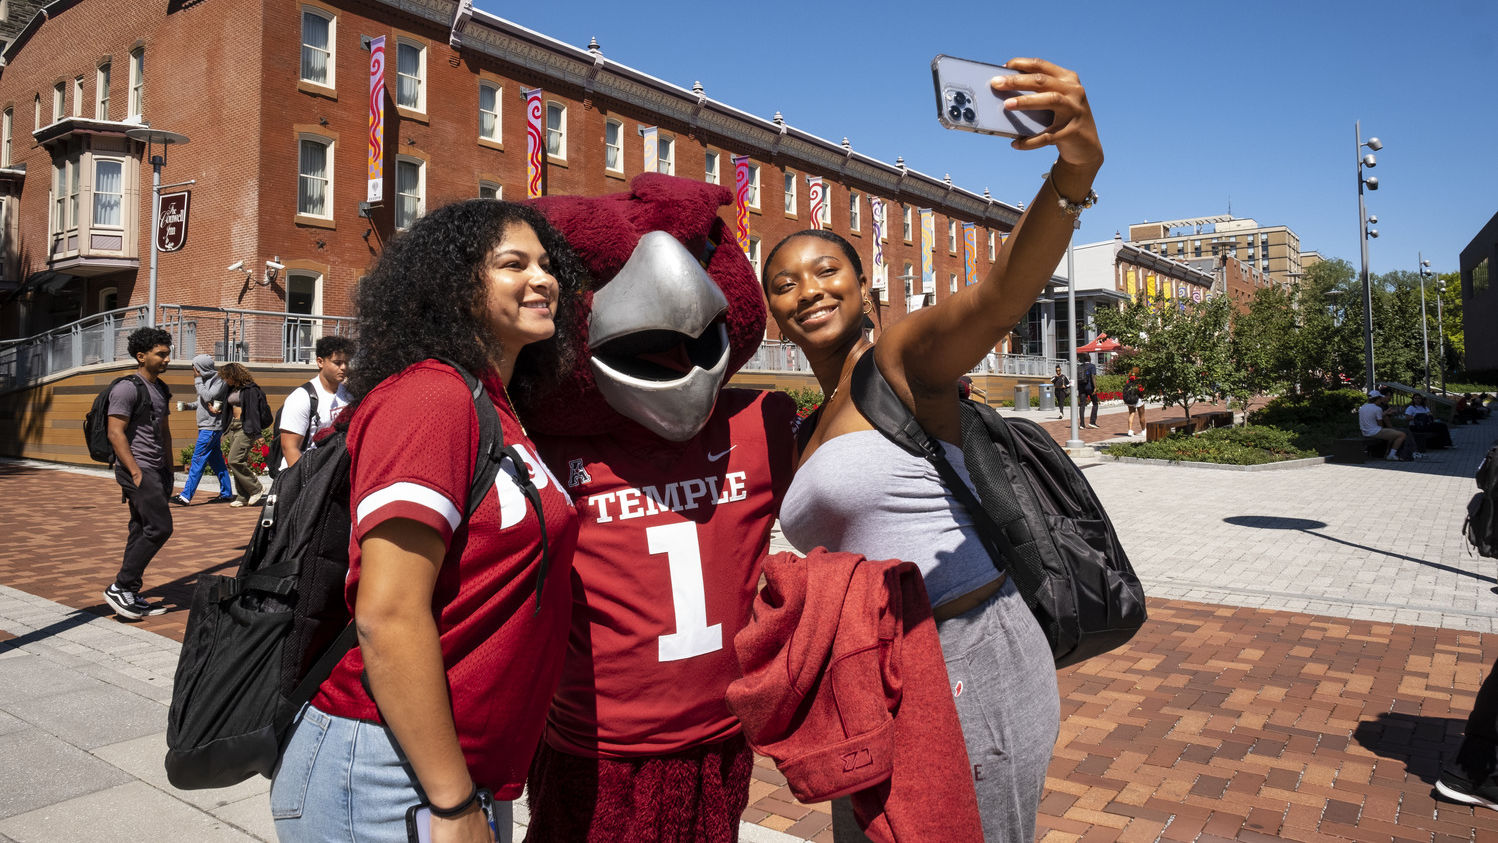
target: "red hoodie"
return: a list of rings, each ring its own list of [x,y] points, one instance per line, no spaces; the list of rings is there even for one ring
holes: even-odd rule
[[[799,801],[814,802],[850,794],[859,823],[875,841],[983,841],[982,831],[964,743],[928,599],[917,567],[905,561],[876,561],[817,548],[804,559],[789,553],[771,555],[764,563],[766,584],[755,600],[751,621],[734,639],[744,677],[729,685],[727,702],[742,723],[752,748],[774,759]]]

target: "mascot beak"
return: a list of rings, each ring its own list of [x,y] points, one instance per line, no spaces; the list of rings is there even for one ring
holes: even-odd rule
[[[699,433],[711,414],[728,368],[730,349],[724,319],[728,309],[727,299],[694,255],[670,234],[654,230],[642,236],[628,260],[615,277],[594,294],[589,325],[590,363],[600,392],[612,408],[668,441],[684,441]]]

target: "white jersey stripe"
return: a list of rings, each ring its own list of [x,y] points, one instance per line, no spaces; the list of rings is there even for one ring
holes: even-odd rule
[[[447,522],[451,531],[455,531],[461,520],[461,514],[457,506],[441,493],[421,484],[410,482],[398,482],[368,494],[358,503],[355,520],[356,524],[383,506],[395,502],[409,502],[431,510],[444,518]]]

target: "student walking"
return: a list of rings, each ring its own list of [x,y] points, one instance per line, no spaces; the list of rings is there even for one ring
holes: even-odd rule
[[[319,374],[289,394],[283,405],[276,434],[279,438],[282,462],[278,470],[295,464],[303,451],[315,446],[316,435],[332,425],[337,415],[351,400],[344,383],[347,377],[349,361],[355,350],[355,343],[346,337],[324,336],[317,341],[314,350]]]
[[[223,431],[228,436],[229,470],[234,476],[237,493],[230,505],[236,507],[257,505],[264,493],[263,485],[250,464],[249,457],[252,446],[261,439],[262,431],[272,422],[272,415],[263,391],[256,383],[248,369],[239,363],[227,363],[220,369],[221,377],[229,389],[222,412]]]
[[[1085,421],[1082,426],[1094,429],[1098,428],[1097,420],[1099,409],[1099,402],[1096,383],[1097,369],[1095,364],[1091,362],[1090,355],[1083,354],[1078,357],[1082,365],[1078,380],[1079,400],[1079,420]],[[1091,406],[1090,419],[1083,418],[1089,402]]]
[[[198,434],[187,478],[181,493],[170,497],[171,503],[181,506],[189,505],[206,467],[212,469],[219,482],[219,491],[215,499],[216,503],[233,501],[234,494],[221,446],[223,434],[219,407],[227,391],[215,368],[213,357],[207,354],[200,354],[193,358],[196,419],[198,427]]]
[[[128,336],[127,349],[139,365],[131,377],[119,380],[108,393],[108,438],[115,456],[114,470],[130,515],[122,562],[114,582],[102,592],[105,600],[118,617],[134,620],[166,611],[140,597],[145,569],[173,532],[172,518],[167,499],[173,484],[172,441],[167,421],[170,405],[170,392],[160,378],[170,362],[171,335],[158,328],[139,328]]]
[[[1055,374],[1051,380],[1054,395],[1058,411],[1058,419],[1064,419],[1066,407],[1069,400],[1071,381],[1063,371],[1062,366],[1058,365],[1055,368]]]

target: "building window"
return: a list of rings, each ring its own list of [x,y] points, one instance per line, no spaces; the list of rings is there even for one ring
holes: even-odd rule
[[[130,82],[129,105],[127,115],[127,119],[139,121],[143,114],[144,66],[144,48],[138,48],[130,53]]]
[[[957,254],[957,223],[954,221],[949,221],[948,226],[949,252],[953,254]]]
[[[859,232],[861,229],[861,219],[860,196],[857,192],[850,191],[849,198],[849,213],[850,217],[849,229],[853,232]]]
[[[12,140],[14,128],[14,108],[6,108],[0,118],[0,167],[9,167],[12,162]]]
[[[424,213],[424,165],[420,160],[399,158],[396,167],[396,190],[397,194],[396,225],[398,229],[407,228]]]
[[[399,41],[397,47],[397,89],[396,102],[397,106],[417,111],[424,111],[425,97],[424,84],[426,51],[422,46],[404,41]]]
[[[76,149],[68,157],[60,159],[54,166],[53,187],[53,216],[51,229],[53,234],[57,235],[76,229],[78,225],[79,195],[80,183],[79,171],[80,159]]]
[[[954,273],[949,273],[949,293],[956,293],[958,288],[958,276]]]
[[[106,287],[98,291],[98,306],[100,312],[108,312],[119,308],[119,302],[118,289],[115,287]]]
[[[784,174],[784,212],[788,215],[795,215],[797,212],[797,176],[792,172],[788,170]]]
[[[721,184],[720,167],[720,157],[718,153],[708,150],[705,154],[705,182],[712,184]]]
[[[40,94],[36,94],[34,97],[34,113],[33,128],[37,129],[41,128],[41,103]]]
[[[674,140],[668,137],[657,135],[657,171],[662,174],[674,175]]]
[[[71,112],[73,116],[82,116],[83,98],[83,88],[84,80],[82,76],[79,76],[74,79],[73,90],[73,103]]]
[[[52,109],[52,120],[55,122],[62,119],[65,113],[65,82],[58,82],[53,86]]]
[[[619,173],[623,173],[623,123],[617,120],[608,119],[605,125],[605,164],[608,171]]]
[[[111,67],[110,63],[104,63],[98,67],[96,74],[96,101],[95,120],[108,120],[109,104],[109,94]]]
[[[503,190],[502,185],[482,179],[479,183],[479,192],[478,194],[480,199],[494,199],[498,200],[503,198]]]
[[[824,181],[822,186],[823,188],[822,202],[819,211],[818,216],[820,224],[824,227],[830,227],[830,219],[831,193],[832,185]]]
[[[122,195],[123,161],[117,160],[94,158],[93,215],[93,226],[119,228],[123,226],[122,207]]]
[[[994,231],[989,231],[987,235],[987,242],[988,258],[991,262],[996,260],[996,237]]]
[[[332,169],[330,165],[332,141],[320,138],[301,138],[299,145],[298,214],[327,218],[331,217],[331,191]]]
[[[761,254],[761,240],[757,237],[751,236],[749,240],[747,256],[757,279],[761,274],[761,266],[760,262]]]
[[[903,272],[900,279],[901,285],[901,296],[908,295],[911,285],[912,280],[916,277],[915,274],[913,264],[906,262],[903,267]]]
[[[746,195],[746,207],[760,209],[760,170],[759,165],[752,163],[746,164],[748,179]]]
[[[335,25],[333,16],[320,10],[304,8],[302,12],[301,57],[301,80],[323,86],[334,87],[334,74],[335,64],[333,60],[334,30]]]
[[[912,240],[913,235],[912,208],[909,206],[903,206],[902,219],[902,228],[903,240],[908,242]]]
[[[567,156],[566,131],[567,116],[566,107],[560,103],[548,102],[546,109],[546,152],[548,156],[564,160]]]
[[[500,100],[500,88],[494,84],[486,83],[480,83],[479,90],[479,134],[481,139],[487,140],[497,143],[501,142],[501,127],[499,106]]]

